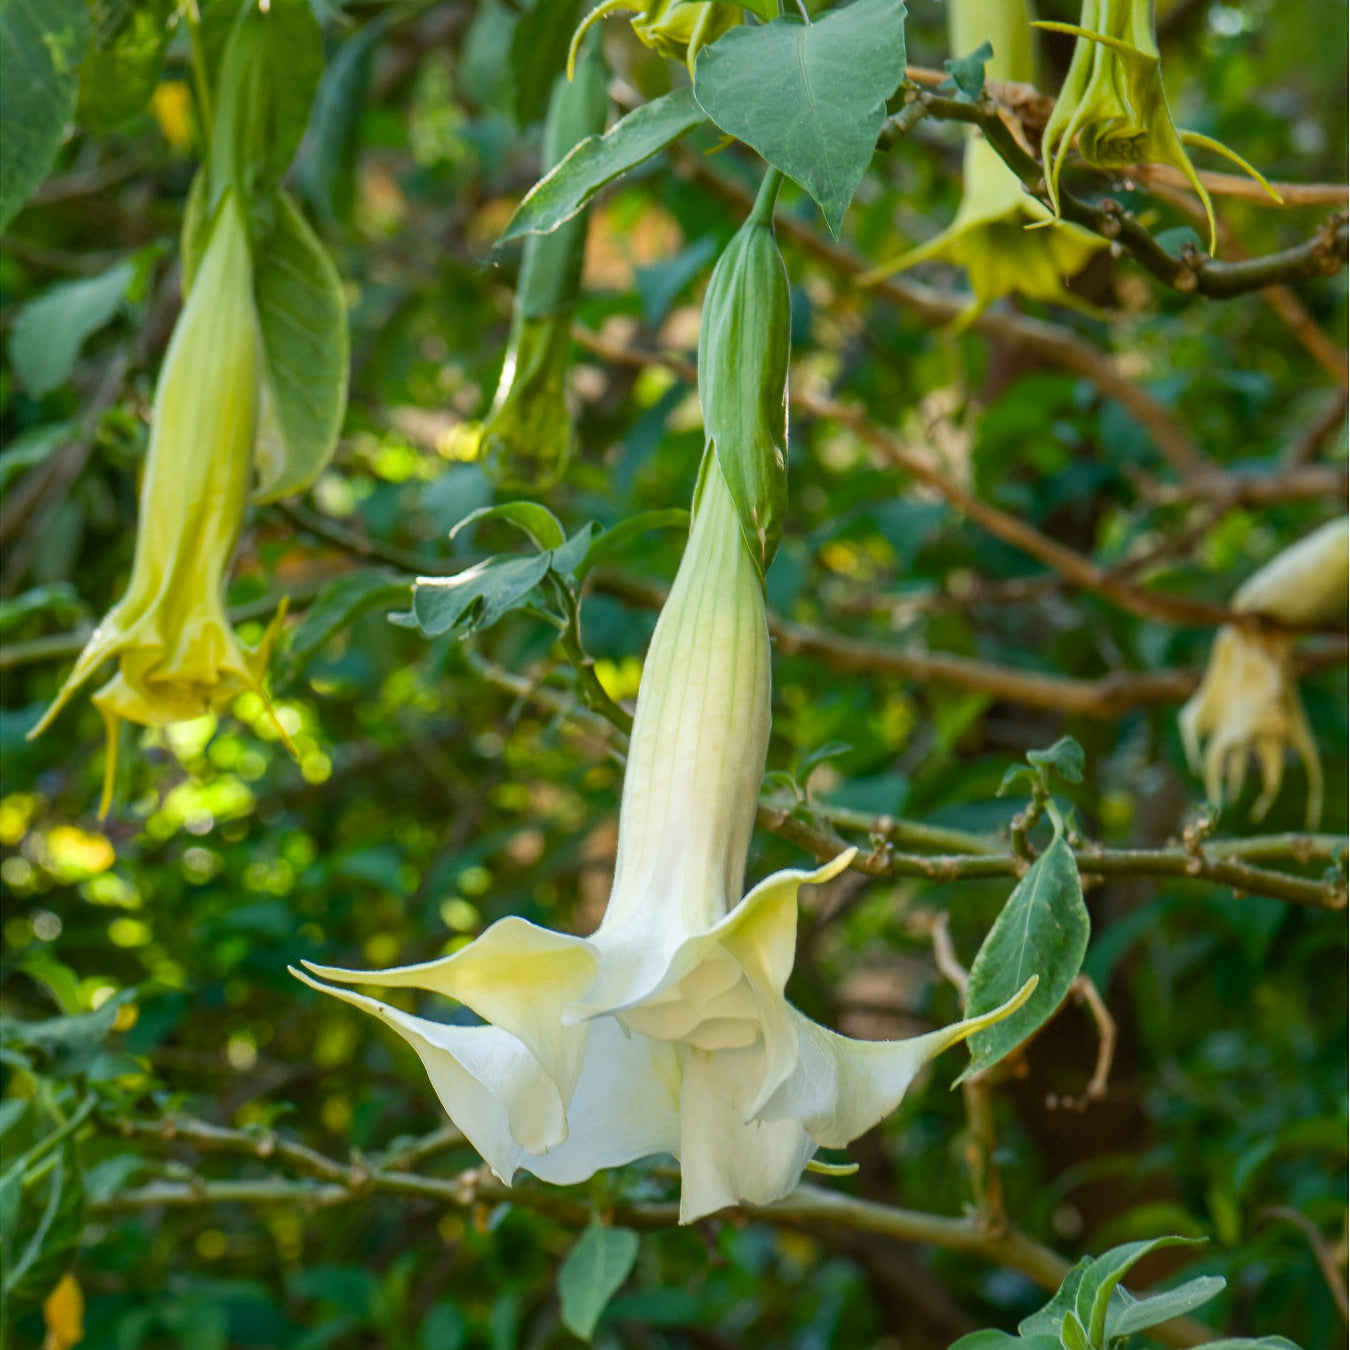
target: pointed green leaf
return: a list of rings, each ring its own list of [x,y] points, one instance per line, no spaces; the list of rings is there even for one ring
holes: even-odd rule
[[[1093,1347],[1105,1347],[1108,1309],[1119,1285],[1134,1264],[1151,1252],[1162,1248],[1205,1241],[1172,1235],[1137,1241],[1115,1247],[1093,1260],[1083,1273],[1075,1298],[1075,1313],[1086,1330]]]
[[[846,8],[830,11],[809,25],[787,16],[761,26],[736,28],[700,53],[695,67],[694,92],[700,106],[721,130],[747,143],[787,176],[795,180],[818,202],[833,235],[838,238],[843,216],[868,166],[886,115],[886,102],[899,86],[905,71],[904,3],[900,0],[858,0]]]
[[[1039,769],[1053,769],[1067,783],[1078,784],[1083,781],[1085,758],[1081,745],[1071,736],[1063,736],[1045,751],[1033,750],[1027,752],[1027,760]]]
[[[581,1339],[589,1341],[604,1309],[628,1276],[636,1260],[639,1247],[639,1234],[629,1229],[592,1224],[585,1231],[562,1263],[557,1277],[563,1324]]]
[[[331,458],[346,410],[349,352],[347,317],[340,280],[330,257],[288,194],[278,192],[275,228],[255,254],[255,297],[264,351],[266,397],[255,454],[259,477],[254,499],[264,503],[301,491],[317,477]]]
[[[605,531],[591,542],[582,560],[571,572],[580,581],[595,567],[610,558],[636,536],[649,530],[671,528],[688,529],[689,513],[685,508],[665,508],[640,512]]]
[[[51,1169],[23,1188],[14,1236],[17,1252],[6,1262],[0,1288],[0,1300],[11,1315],[39,1305],[71,1265],[84,1223],[84,1193],[74,1145],[68,1140],[58,1153]]]
[[[64,384],[72,373],[85,340],[115,317],[138,272],[136,262],[127,258],[100,275],[57,284],[21,308],[9,335],[8,352],[17,376],[32,397],[39,398]]]
[[[1131,1295],[1122,1287],[1117,1287],[1116,1296],[1109,1305],[1106,1322],[1106,1337],[1108,1341],[1146,1330],[1174,1318],[1186,1315],[1216,1297],[1226,1288],[1227,1280],[1218,1276],[1199,1276],[1177,1287],[1140,1299]]]
[[[642,162],[708,119],[694,98],[692,90],[685,88],[655,99],[623,117],[603,136],[592,136],[580,142],[530,190],[517,209],[500,240],[505,243],[531,233],[549,233],[581,211],[599,189]]]
[[[363,569],[337,579],[326,587],[307,608],[303,618],[291,634],[285,652],[286,678],[290,677],[331,638],[365,614],[379,607],[390,608],[409,599],[411,582],[410,578],[398,578],[385,569]]]
[[[561,524],[553,513],[540,504],[523,500],[519,500],[481,508],[471,512],[454,526],[449,536],[452,540],[469,525],[489,519],[504,519],[526,533],[541,551],[553,550],[563,544],[566,536]]]
[[[48,173],[74,111],[79,82],[79,69],[89,40],[90,24],[87,0],[0,0],[0,229],[4,228]]]
[[[489,627],[510,610],[520,607],[549,571],[552,554],[546,552],[527,557],[489,559],[449,578],[418,578],[414,588],[412,620],[426,636],[435,636],[460,628],[462,636]],[[392,616],[397,622],[402,616]]]
[[[1021,1321],[1018,1327],[1019,1334],[1026,1340],[1039,1335],[1051,1335],[1058,1341],[1060,1327],[1065,1317],[1074,1307],[1078,1288],[1084,1273],[1091,1264],[1092,1257],[1084,1257],[1067,1272],[1059,1288],[1047,1304]]]
[[[1028,1003],[1008,1018],[970,1037],[972,1059],[958,1083],[996,1063],[1037,1030],[1056,1012],[1081,968],[1090,933],[1090,920],[1083,898],[1081,881],[1074,856],[1063,836],[1063,826],[1056,813],[1056,832],[1052,841],[1015,888],[982,945],[971,968],[966,1013],[975,1017],[995,1009],[1014,995],[1033,973],[1041,979]]]

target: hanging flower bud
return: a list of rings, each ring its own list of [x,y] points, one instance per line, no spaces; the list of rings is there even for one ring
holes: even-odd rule
[[[557,482],[570,459],[574,433],[566,396],[566,378],[570,367],[571,327],[585,254],[588,214],[584,212],[547,235],[532,234],[526,239],[516,294],[507,353],[493,406],[478,432],[478,447],[486,472],[500,486],[533,491]],[[608,107],[606,70],[597,42],[592,42],[573,81],[559,77],[552,92],[545,126],[542,169],[547,173],[579,142],[603,131]]]
[[[590,26],[614,12],[637,12],[631,23],[634,33],[646,46],[665,57],[685,62],[692,78],[698,52],[743,21],[741,5],[720,0],[660,0],[644,9],[634,0],[604,0],[587,14],[573,35],[568,68],[570,78],[579,43]]]
[[[1252,165],[1220,142],[1196,132],[1178,131],[1173,121],[1161,75],[1160,55],[1155,31],[1154,0],[1083,0],[1080,25],[1044,22],[1036,26],[1077,36],[1072,62],[1043,135],[1042,156],[1048,166],[1047,187],[1058,217],[1059,178],[1067,151],[1076,138],[1080,155],[1091,165],[1114,168],[1138,164],[1169,164],[1181,171],[1202,201],[1209,226],[1209,252],[1216,252],[1217,230],[1212,202],[1186,151],[1188,145],[1206,148],[1230,160],[1257,181],[1278,204],[1282,197]]]
[[[258,409],[259,336],[253,304],[250,255],[243,214],[232,190],[226,190],[187,301],[173,333],[156,390],[132,571],[127,591],[94,632],[59,695],[30,735],[38,735],[105,660],[118,659],[118,673],[92,698],[106,721],[108,751],[101,814],[110,804],[121,719],[151,726],[189,719],[260,685],[276,623],[255,650],[240,645],[223,608],[225,579],[246,506]]]
[[[1292,635],[1228,625],[1218,631],[1202,684],[1179,713],[1179,726],[1191,769],[1203,777],[1208,798],[1218,806],[1238,795],[1245,779],[1249,757],[1257,761],[1263,789],[1250,814],[1260,820],[1276,798],[1282,779],[1286,748],[1293,748],[1303,762],[1308,778],[1308,827],[1321,819],[1322,775],[1313,734],[1298,694],[1292,666]],[[1348,597],[1347,570],[1350,566],[1350,522],[1342,516],[1285,551],[1251,577],[1233,596],[1233,610],[1296,624],[1321,622],[1344,615]]]
[[[862,276],[865,285],[923,262],[943,261],[966,269],[974,299],[956,320],[960,328],[1001,297],[1016,293],[1035,300],[1090,309],[1066,288],[1065,281],[1078,273],[1106,242],[1086,230],[1056,220],[1052,212],[1025,190],[1020,180],[979,132],[969,131],[963,163],[963,196],[954,221],[936,237]],[[986,76],[1006,82],[1034,82],[1036,72],[1027,0],[948,0],[950,42],[954,56],[967,55],[987,39],[994,53],[985,66]]]
[[[773,211],[781,176],[773,169],[766,176],[752,212],[718,260],[704,298],[699,335],[699,389],[707,447],[714,452],[735,504],[744,539],[762,578],[778,547],[786,505],[787,382],[790,339],[790,298],[786,270],[774,236]]]
[[[795,957],[798,890],[842,872],[854,855],[852,848],[814,872],[780,871],[739,898],[770,732],[770,652],[762,579],[770,533],[750,529],[726,465],[733,465],[743,489],[783,479],[781,398],[787,358],[787,322],[770,328],[775,345],[750,348],[770,369],[757,384],[748,359],[729,383],[709,361],[732,361],[732,342],[750,339],[749,315],[722,330],[736,293],[758,314],[769,263],[752,261],[767,240],[776,174],[749,223],[728,249],[719,317],[706,318],[698,377],[705,404],[719,419],[701,464],[688,543],[648,651],[628,750],[613,888],[601,926],[588,940],[554,933],[513,917],[500,920],[467,947],[441,960],[379,973],[312,967],[298,978],[380,1018],[416,1049],[447,1112],[504,1182],[520,1168],[563,1185],[652,1153],[674,1154],[682,1165],[681,1222],[689,1222],[736,1202],[768,1203],[790,1192],[818,1146],[842,1146],[892,1111],[923,1064],[945,1048],[1010,1013],[1030,995],[1034,980],[996,1012],[909,1040],[869,1043],[848,1040],[816,1025],[786,1001],[784,990]],[[462,1001],[489,1025],[444,1025],[323,981],[429,990]]]

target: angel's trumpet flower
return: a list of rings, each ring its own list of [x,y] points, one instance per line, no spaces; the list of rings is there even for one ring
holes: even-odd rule
[[[1257,760],[1263,789],[1250,814],[1256,821],[1263,817],[1279,792],[1287,747],[1296,750],[1309,777],[1307,819],[1310,829],[1321,817],[1323,782],[1315,741],[1299,696],[1292,668],[1292,636],[1288,633],[1226,625],[1218,631],[1202,684],[1179,713],[1179,727],[1192,771],[1202,774],[1208,798],[1217,805],[1238,796],[1246,775],[1249,757]],[[1323,622],[1345,614],[1348,593],[1347,570],[1350,566],[1350,519],[1336,519],[1285,551],[1251,577],[1233,596],[1232,609],[1296,624]]]
[[[634,33],[645,45],[663,56],[684,62],[692,78],[698,52],[743,21],[741,5],[723,0],[656,0],[644,7],[640,0],[602,0],[582,21],[573,36],[568,69],[570,77],[579,42],[593,24],[614,12],[635,12],[631,25]]]
[[[120,721],[159,725],[195,717],[260,685],[276,625],[275,621],[257,648],[244,648],[233,631],[224,608],[225,578],[246,509],[258,412],[260,343],[253,298],[249,245],[243,215],[232,190],[219,204],[206,249],[168,348],[155,393],[132,571],[126,592],[93,633],[61,691],[30,735],[37,735],[106,660],[117,659],[117,673],[92,699],[105,719],[108,747],[101,812],[108,810],[114,780]]]
[[[905,1041],[854,1042],[816,1025],[786,1001],[784,990],[794,960],[798,889],[828,880],[849,865],[851,848],[814,872],[778,872],[739,898],[770,732],[770,654],[761,569],[772,555],[764,501],[743,512],[731,484],[758,497],[755,478],[728,443],[734,429],[770,456],[764,476],[782,475],[787,326],[776,317],[767,330],[781,337],[776,395],[769,397],[760,371],[747,372],[738,425],[724,383],[710,412],[722,429],[704,454],[687,547],[648,651],[629,745],[613,888],[601,926],[588,940],[555,933],[513,917],[498,921],[466,948],[440,960],[379,973],[309,967],[321,980],[428,990],[459,1000],[489,1025],[444,1025],[296,972],[305,981],[381,1018],[417,1050],[448,1113],[503,1181],[522,1168],[549,1182],[572,1183],[645,1155],[671,1153],[682,1165],[681,1221],[688,1222],[740,1200],[765,1204],[791,1191],[818,1146],[843,1146],[891,1111],[927,1059],[1020,1006],[1031,986],[996,1012]],[[720,261],[709,294],[724,297],[745,282],[751,312],[776,311],[788,301],[779,258],[781,293],[761,255],[772,239],[770,194]],[[700,388],[738,364],[727,347],[745,335],[716,321],[700,345]],[[704,317],[725,312],[711,302]]]
[[[1064,286],[1106,242],[1079,227],[1058,221],[1050,210],[1025,191],[1020,180],[985,139],[972,129],[968,136],[963,163],[963,196],[952,224],[934,238],[864,275],[865,285],[926,261],[942,261],[966,268],[974,299],[957,320],[961,327],[1001,297],[1015,293],[1037,300],[1087,308]],[[984,66],[988,77],[1011,82],[1033,82],[1036,72],[1026,0],[948,0],[950,43],[954,56],[967,55],[988,39],[994,53]]]
[[[1277,192],[1249,162],[1210,136],[1176,129],[1164,88],[1155,25],[1154,0],[1083,0],[1080,25],[1043,22],[1036,26],[1078,37],[1069,69],[1043,135],[1042,154],[1048,167],[1047,186],[1057,217],[1059,210],[1059,179],[1067,152],[1076,137],[1080,154],[1088,164],[1111,168],[1140,164],[1168,164],[1181,171],[1203,203],[1209,229],[1209,252],[1216,252],[1217,228],[1212,202],[1188,155],[1186,146],[1203,147],[1228,159],[1254,178],[1277,203],[1283,201]]]

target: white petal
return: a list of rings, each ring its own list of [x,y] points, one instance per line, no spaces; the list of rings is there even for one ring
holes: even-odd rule
[[[292,967],[291,973],[313,988],[336,997],[379,1018],[405,1039],[417,1052],[448,1115],[503,1181],[508,1182],[528,1152],[541,1152],[567,1138],[567,1120],[557,1087],[522,1043],[507,1032],[493,1026],[450,1027],[410,1015],[355,991],[325,986]]]
[[[800,1054],[795,1069],[764,1105],[758,1117],[770,1121],[790,1119],[799,1122],[819,1145],[841,1149],[893,1111],[923,1065],[943,1050],[1013,1012],[1028,999],[1036,984],[1035,976],[1012,999],[994,1011],[918,1037],[894,1041],[863,1042],[844,1037],[818,1025],[793,1008],[789,1008],[800,1039]]]
[[[682,1178],[680,1222],[685,1224],[739,1202],[767,1205],[792,1191],[817,1146],[796,1120],[747,1121],[745,1117],[750,1098],[747,1087],[763,1077],[763,1049],[757,1048],[710,1052],[682,1048],[684,1071],[681,1111],[680,1157]]]
[[[456,953],[434,961],[381,971],[356,972],[304,963],[314,974],[340,983],[423,989],[462,1002],[485,1020],[519,1038],[551,1076],[564,1100],[570,1097],[580,1072],[585,1043],[585,1028],[562,1025],[562,1008],[584,995],[595,979],[599,960],[587,941],[545,929],[511,916],[489,927],[480,937]]]
[[[600,1018],[591,1025],[583,1071],[568,1110],[569,1134],[566,1141],[541,1155],[523,1159],[521,1165],[541,1179],[558,1184],[572,1184],[586,1179],[600,1169],[620,1166],[642,1157],[661,1153],[679,1155],[681,1071],[676,1047],[628,1033],[612,1018]]]

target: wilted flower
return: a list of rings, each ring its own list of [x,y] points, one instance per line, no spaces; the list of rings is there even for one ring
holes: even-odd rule
[[[1218,631],[1203,682],[1179,714],[1179,727],[1192,770],[1203,775],[1208,798],[1218,805],[1240,793],[1250,757],[1257,759],[1263,789],[1251,812],[1253,819],[1262,819],[1279,791],[1287,747],[1295,750],[1306,768],[1309,792],[1307,818],[1310,828],[1321,816],[1323,781],[1315,741],[1297,690],[1292,665],[1292,637],[1289,633],[1226,625]],[[1285,551],[1246,581],[1233,598],[1233,609],[1290,623],[1317,623],[1345,614],[1348,593],[1347,570],[1350,565],[1350,521],[1340,517]]]
[[[1046,185],[1058,216],[1059,178],[1068,149],[1076,137],[1080,154],[1087,163],[1107,168],[1150,163],[1169,164],[1181,171],[1202,201],[1209,226],[1209,252],[1216,251],[1217,231],[1212,202],[1185,149],[1189,145],[1206,148],[1230,160],[1257,181],[1277,203],[1282,198],[1252,165],[1221,143],[1197,132],[1177,131],[1163,85],[1152,0],[1083,0],[1080,26],[1046,21],[1036,26],[1077,36],[1072,62],[1043,135],[1042,154],[1049,169]]]
[[[117,673],[93,698],[107,727],[107,763],[100,811],[107,813],[114,779],[120,720],[156,725],[193,718],[245,691],[259,688],[276,622],[256,649],[244,648],[231,628],[224,606],[225,577],[245,514],[258,410],[260,342],[253,298],[249,244],[241,208],[231,190],[224,195],[184,308],[174,330],[156,389],[133,565],[126,593],[96,628],[59,695],[30,735],[38,735],[105,660],[118,659]]]
[[[741,5],[723,0],[658,0],[644,7],[639,0],[604,0],[587,14],[573,36],[569,64],[569,75],[580,40],[592,24],[614,12],[635,12],[637,16],[630,22],[634,33],[643,43],[663,56],[685,62],[692,77],[698,51],[743,21]]]
[[[1064,286],[1106,242],[1085,230],[1056,220],[1051,211],[1029,193],[987,140],[972,129],[968,136],[963,163],[963,196],[952,224],[934,238],[862,276],[864,285],[926,261],[942,261],[966,268],[974,299],[957,320],[962,326],[998,299],[1014,292],[1036,300],[1088,308]],[[1034,81],[1035,67],[1026,0],[948,0],[950,43],[955,56],[966,55],[988,39],[994,52],[984,66],[988,77],[1006,81]]]
[[[828,1032],[788,1004],[784,992],[795,954],[798,889],[825,881],[849,865],[851,848],[815,872],[780,871],[739,899],[770,733],[770,656],[762,578],[777,540],[786,440],[787,286],[771,229],[777,175],[770,174],[750,219],[719,261],[705,302],[699,380],[708,435],[687,547],[649,648],[630,739],[613,887],[602,925],[588,940],[551,932],[514,917],[499,920],[468,946],[438,961],[367,974],[310,966],[324,980],[428,990],[460,1001],[489,1025],[451,1026],[416,1017],[356,992],[298,977],[381,1018],[415,1047],[447,1112],[503,1181],[522,1168],[549,1182],[572,1183],[643,1156],[667,1152],[682,1163],[681,1220],[687,1222],[740,1200],[765,1204],[791,1191],[817,1146],[842,1146],[890,1112],[927,1059],[1019,1006],[1031,987],[994,1013],[906,1041],[861,1043]],[[742,327],[747,314],[763,320],[754,336]]]

